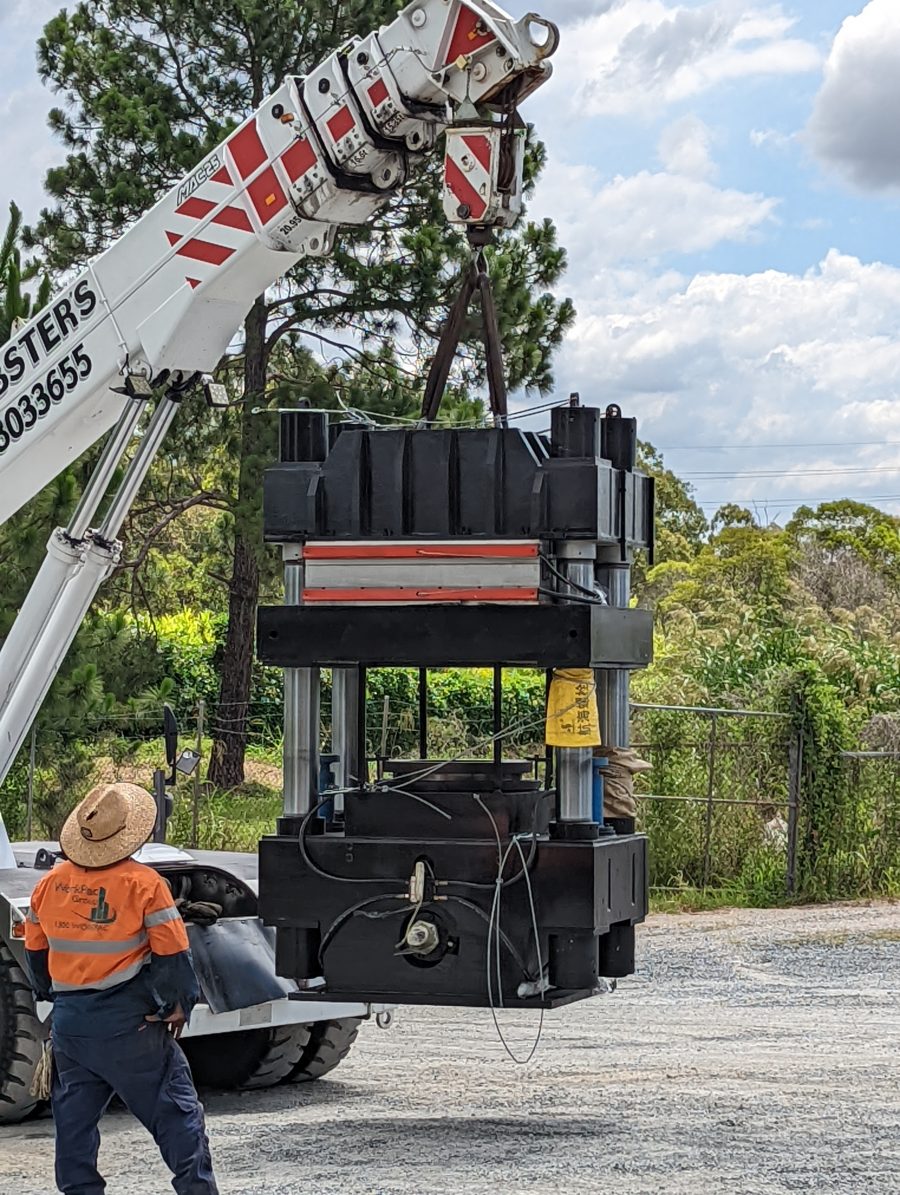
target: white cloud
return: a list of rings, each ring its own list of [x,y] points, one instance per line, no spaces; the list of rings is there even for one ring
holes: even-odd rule
[[[574,293],[580,314],[556,369],[559,393],[579,390],[586,402],[618,402],[641,421],[641,435],[658,443],[697,443],[698,455],[690,460],[690,468],[715,469],[702,454],[703,443],[836,442],[895,440],[900,420],[900,269],[878,263],[866,264],[832,250],[818,266],[801,275],[772,270],[752,275],[710,274],[690,278],[607,271],[602,286]],[[784,469],[784,477],[699,482],[700,497],[816,497],[849,493],[900,494],[900,455],[894,446],[846,448],[813,455],[779,454],[776,463],[767,451],[740,453],[738,469]],[[866,467],[862,475],[816,474],[808,471]]]
[[[795,139],[795,135],[787,134],[775,129],[752,129],[749,135],[751,144],[757,149],[768,147],[781,151],[787,149]]]
[[[0,226],[4,226],[9,201],[14,200],[23,210],[27,219],[33,219],[46,201],[42,185],[48,166],[61,160],[62,150],[52,139],[46,124],[47,114],[54,101],[52,95],[40,83],[35,62],[35,46],[45,23],[61,6],[56,0],[0,0],[2,38],[0,42],[0,75],[4,82],[0,103],[0,159],[16,168],[0,170]]]
[[[672,4],[659,0],[623,0],[566,28],[556,63],[560,78],[566,80],[572,109],[586,115],[641,113],[653,116],[661,106],[688,99],[730,80],[756,76],[794,74],[818,69],[821,60],[817,48],[791,34],[795,21],[784,14],[780,5],[748,8],[743,0],[711,0],[698,6]]]
[[[659,143],[659,153],[660,159],[667,172],[697,179],[710,178],[715,172],[715,165],[711,156],[712,132],[704,122],[695,116],[686,116],[663,129]]]
[[[809,129],[812,144],[820,159],[843,173],[852,182],[864,189],[882,189],[900,186],[900,76],[900,8],[895,0],[871,0],[859,14],[848,18],[837,34],[825,67],[824,82],[817,98]]]
[[[597,170],[587,165],[553,165],[541,182],[530,209],[532,217],[548,216],[556,222],[561,243],[569,250],[570,264],[567,286],[592,288],[603,269],[626,262],[647,263],[675,255],[708,250],[723,242],[746,241],[773,219],[779,201],[760,195],[718,188],[704,179],[676,173],[643,171],[631,177],[618,177],[604,184]],[[693,165],[698,165],[696,152]]]

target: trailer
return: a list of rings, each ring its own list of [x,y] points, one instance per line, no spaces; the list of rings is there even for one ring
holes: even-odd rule
[[[391,1005],[362,1002],[340,1003],[323,999],[305,1007],[290,998],[297,985],[275,976],[274,935],[258,919],[258,864],[256,855],[224,852],[188,851],[153,842],[135,857],[161,873],[185,909],[197,902],[221,905],[223,914],[212,924],[201,924],[184,915],[202,996],[180,1041],[199,1087],[245,1090],[312,1081],[329,1073],[346,1057],[364,1021],[374,1020],[385,1027],[391,1022]],[[0,1124],[13,1124],[39,1112],[42,1106],[30,1093],[32,1079],[48,1030],[51,1005],[35,1002],[25,962],[24,927],[32,890],[55,861],[58,845],[48,841],[13,844],[17,867],[0,869]]]

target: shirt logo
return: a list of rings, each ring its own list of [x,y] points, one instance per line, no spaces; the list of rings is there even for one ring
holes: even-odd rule
[[[108,925],[113,924],[116,920],[117,914],[106,901],[106,889],[101,887],[98,891],[96,904],[92,907],[89,918],[92,923],[99,925]]]

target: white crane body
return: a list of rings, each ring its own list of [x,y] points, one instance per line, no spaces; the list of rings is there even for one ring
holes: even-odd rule
[[[278,283],[301,258],[328,256],[341,225],[365,225],[403,188],[413,159],[432,150],[465,100],[506,112],[548,78],[558,35],[553,25],[532,14],[517,22],[488,0],[414,0],[386,28],[347,42],[304,78],[288,78],[253,114],[93,261],[0,349],[0,525],[107,435],[103,451],[68,526],[52,532],[45,560],[0,650],[0,784],[4,780],[103,580],[121,560],[120,530],[187,390],[201,379],[211,397],[211,378],[256,298]],[[255,912],[255,879],[236,855],[176,853],[147,859],[184,890],[214,881],[234,906],[211,941],[238,943],[224,961],[213,959],[212,971],[228,982],[198,1009],[194,1034],[215,1035],[250,1029],[259,1036],[259,1058],[233,1084],[255,1086],[322,1074],[344,1056],[362,1014],[384,1012],[383,1006],[301,1005],[285,997],[289,989],[275,977],[274,957],[259,970],[260,951],[270,950]],[[21,930],[42,844],[13,849],[0,817],[0,963],[25,970]],[[7,1057],[0,1048],[0,1120],[20,1120],[35,1108],[27,1090],[46,1027],[34,1008],[15,1005]],[[472,142],[481,161],[476,180],[462,178],[470,163],[457,137],[455,160],[448,153],[445,179],[451,220],[460,203],[456,188],[480,187],[486,224],[510,227],[521,207],[521,178],[502,196],[481,141]],[[248,933],[262,985],[250,996],[241,986]],[[130,461],[99,525],[94,524],[109,487],[130,451]],[[210,947],[202,930],[193,926],[195,951]],[[291,1055],[277,1035],[292,1026]],[[143,418],[153,398],[159,399],[147,423]],[[327,1054],[343,1040],[343,1053]]]
[[[550,76],[546,59],[556,46],[556,29],[533,14],[517,22],[485,0],[414,0],[388,27],[342,46],[305,78],[289,78],[243,124],[94,261],[0,351],[0,523],[8,518],[117,424],[119,455],[85,498],[73,524],[51,536],[48,558],[0,653],[0,782],[8,771],[99,586],[119,562],[117,535],[153,458],[144,436],[113,507],[99,528],[90,528],[115,466],[137,428],[138,407],[161,385],[174,398],[190,380],[216,369],[256,297],[275,284],[303,257],[328,255],[340,226],[365,224],[404,186],[411,157],[430,150],[451,121],[453,104],[519,100]],[[157,448],[174,416],[176,405],[163,398],[147,433]],[[493,186],[489,168],[483,189]]]

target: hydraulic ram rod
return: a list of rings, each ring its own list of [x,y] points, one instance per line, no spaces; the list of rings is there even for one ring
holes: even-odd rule
[[[49,595],[59,594],[43,626],[32,635],[31,650],[17,674],[12,676],[0,711],[0,783],[5,778],[101,584],[112,572],[119,560],[120,546],[116,539],[136,493],[147,474],[178,409],[178,402],[168,398],[160,402],[130,464],[111,508],[99,531],[87,538],[77,555],[69,559],[65,567],[48,574]],[[6,646],[0,653],[0,675],[6,676]],[[17,639],[12,646],[20,651],[22,640]]]

